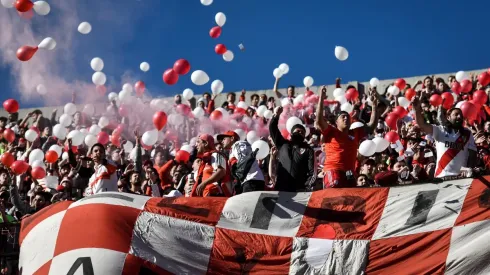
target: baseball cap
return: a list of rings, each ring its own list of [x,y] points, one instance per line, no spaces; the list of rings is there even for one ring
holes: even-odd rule
[[[239,141],[240,139],[239,135],[235,132],[230,130],[222,134],[219,134],[217,137],[218,141],[220,141],[222,140],[226,137],[232,137],[236,140],[234,141]]]
[[[208,134],[201,134],[200,136],[199,134],[199,139],[200,139],[207,142],[210,149],[214,149],[215,148],[214,143],[214,137]]]

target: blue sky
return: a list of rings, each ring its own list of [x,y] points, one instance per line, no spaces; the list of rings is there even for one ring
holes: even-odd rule
[[[224,81],[225,91],[271,89],[274,81],[272,70],[284,62],[290,65],[290,71],[282,82],[282,86],[301,85],[304,77],[310,74],[315,80],[315,84],[333,84],[336,77],[342,77],[345,81],[354,80],[365,81],[373,77],[382,79],[485,68],[489,66],[490,54],[488,47],[488,10],[490,2],[481,0],[468,2],[454,1],[387,1],[267,0],[215,0],[211,6],[202,6],[199,0],[135,0],[109,1],[115,5],[112,9],[108,0],[95,0],[77,1],[71,0],[81,22],[87,20],[93,25],[93,32],[85,37],[74,31],[70,63],[58,64],[60,76],[70,82],[78,80],[90,82],[92,73],[88,62],[97,55],[105,60],[104,72],[110,77],[110,90],[118,92],[122,84],[121,75],[128,75],[134,80],[143,80],[153,95],[170,96],[181,92],[186,88],[192,88],[197,95],[210,89],[210,85],[196,87],[190,80],[190,73],[180,78],[176,85],[168,86],[162,82],[162,73],[181,57],[191,61],[191,70],[202,69],[212,78]],[[10,65],[0,65],[0,100],[20,97]],[[49,22],[62,22],[62,17],[57,17],[55,2],[52,13],[45,17],[35,16],[31,22],[21,21],[14,23],[32,25],[38,36],[49,36],[49,30],[41,27]],[[226,13],[227,20],[220,38],[211,40],[208,33],[215,24],[214,19],[216,12]],[[218,43],[223,43],[236,54],[232,63],[224,62],[221,56],[214,53],[214,46]],[[342,45],[350,51],[349,60],[342,62],[336,60],[333,52],[336,45]],[[145,74],[138,69],[141,61],[148,61],[152,69]],[[247,50],[241,53],[237,47],[242,42]],[[58,54],[56,50],[44,54]]]

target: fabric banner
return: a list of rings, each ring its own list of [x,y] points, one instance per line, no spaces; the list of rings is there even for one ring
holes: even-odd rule
[[[23,274],[245,274],[490,274],[490,177],[386,188],[333,189],[307,193],[267,192],[252,192],[229,198],[153,198],[121,193],[104,193],[88,197],[76,202],[62,202],[49,207],[23,221],[19,241],[21,245],[19,268]]]

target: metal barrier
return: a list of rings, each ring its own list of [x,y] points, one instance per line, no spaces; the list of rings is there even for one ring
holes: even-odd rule
[[[18,261],[20,249],[19,242],[20,227],[21,227],[20,223],[1,223],[0,226],[0,274],[17,274]]]

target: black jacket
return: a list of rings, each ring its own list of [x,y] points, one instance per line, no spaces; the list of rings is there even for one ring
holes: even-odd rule
[[[315,168],[315,157],[314,150],[305,142],[298,144],[294,144],[290,141],[285,139],[278,128],[279,117],[273,117],[270,122],[269,129],[274,143],[278,150],[277,179],[275,190],[280,191],[296,192],[301,191],[312,191],[316,179]]]

